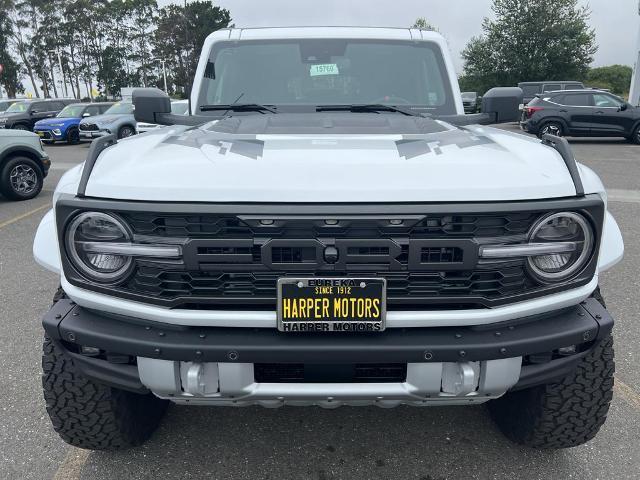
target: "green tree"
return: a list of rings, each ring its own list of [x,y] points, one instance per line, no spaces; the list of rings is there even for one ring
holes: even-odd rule
[[[584,80],[597,49],[594,30],[588,27],[590,8],[578,6],[578,0],[493,0],[492,9],[496,20],[485,18],[482,25],[483,32],[481,36],[472,38],[462,53],[465,81],[481,93],[494,86],[512,86],[522,81],[559,80]]]
[[[633,71],[632,67],[624,65],[613,65],[609,66],[601,67],[591,69],[588,74],[586,80],[589,86],[608,89],[618,95],[624,95],[628,93],[631,82]]]
[[[428,22],[426,18],[422,17],[416,19],[415,23],[411,27],[414,28],[439,32],[439,29],[429,22]]]
[[[17,56],[13,54],[10,48],[9,40],[13,35],[13,23],[8,15],[2,15],[0,18],[0,63],[3,67],[3,71],[0,75],[0,85],[3,85],[9,97],[15,97],[17,93],[24,91],[20,78],[20,66],[17,61]],[[0,11],[7,12],[14,7],[12,0],[0,0]]]
[[[171,91],[186,98],[190,91],[191,83],[194,77],[203,43],[207,36],[217,30],[229,27],[231,23],[231,16],[229,11],[215,6],[209,1],[192,1],[185,6],[172,4],[160,9],[156,29],[153,40],[155,57],[159,60],[164,60]]]

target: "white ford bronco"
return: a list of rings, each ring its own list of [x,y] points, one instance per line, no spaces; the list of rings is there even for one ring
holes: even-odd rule
[[[171,115],[170,99],[155,88],[134,91],[136,120],[168,126],[118,142],[112,135],[94,141],[84,164],[65,173],[56,190],[52,208],[37,230],[33,253],[40,264],[59,275],[61,286],[44,321],[43,383],[47,409],[56,432],[69,444],[88,449],[122,449],[143,443],[157,427],[168,403],[220,406],[413,406],[485,404],[502,431],[515,442],[539,448],[573,447],[592,439],[604,422],[612,396],[614,366],[611,319],[598,288],[599,276],[623,256],[621,231],[608,211],[605,189],[594,172],[576,162],[566,140],[548,135],[541,141],[485,125],[517,119],[520,89],[494,89],[484,97],[482,113],[466,116],[446,41],[436,33],[417,30],[364,28],[223,29],[207,37],[193,86],[189,116]]]

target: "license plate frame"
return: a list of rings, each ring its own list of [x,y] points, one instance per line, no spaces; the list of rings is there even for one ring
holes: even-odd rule
[[[387,283],[385,278],[359,277],[355,278],[343,277],[283,277],[277,281],[277,327],[279,331],[288,333],[303,332],[331,332],[346,333],[383,332],[386,327],[386,305]],[[298,315],[302,318],[292,320],[293,305],[302,306],[302,299],[305,299],[305,311],[309,311],[308,298],[313,301],[313,318],[307,315]],[[362,319],[351,317],[352,312],[366,314]],[[328,312],[324,301],[316,303],[316,299],[325,299],[329,301]],[[321,320],[315,316],[319,309],[323,315]],[[350,313],[340,318],[336,318],[336,313]],[[335,301],[339,299],[341,304],[336,307]],[[288,310],[284,302],[289,299]],[[347,299],[346,307],[343,299]],[[355,301],[351,302],[352,297]]]

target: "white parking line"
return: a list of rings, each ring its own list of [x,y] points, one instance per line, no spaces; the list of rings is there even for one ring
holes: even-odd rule
[[[65,171],[70,169],[80,164],[81,163],[61,162],[52,162],[52,166],[51,164],[50,170],[57,171]]]
[[[607,194],[610,201],[617,202],[640,203],[640,191],[636,190],[611,189],[607,189]]]
[[[1,229],[19,221],[44,210],[51,208],[51,204],[46,204],[18,216],[4,222],[0,223],[0,229]]]
[[[90,451],[72,447],[65,457],[62,463],[54,475],[53,480],[79,480],[84,466],[89,456]]]

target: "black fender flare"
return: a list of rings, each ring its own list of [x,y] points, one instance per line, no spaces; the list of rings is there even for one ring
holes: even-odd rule
[[[39,165],[42,170],[43,175],[46,174],[46,170],[43,164],[43,161],[46,157],[39,151],[35,148],[31,146],[25,145],[17,145],[9,148],[5,150],[0,153],[0,169],[6,160],[15,156],[20,155],[28,157],[35,161]]]

